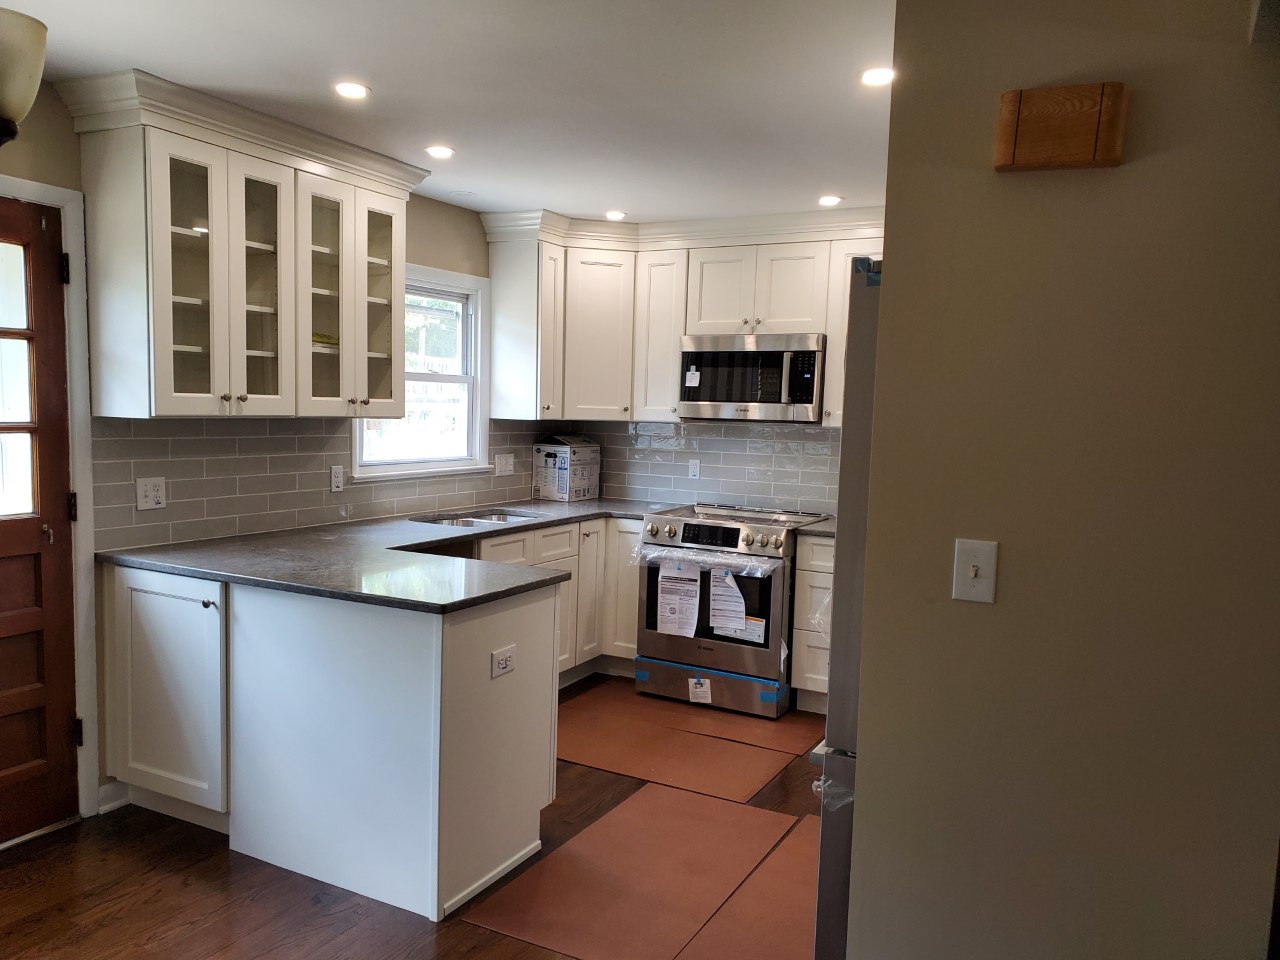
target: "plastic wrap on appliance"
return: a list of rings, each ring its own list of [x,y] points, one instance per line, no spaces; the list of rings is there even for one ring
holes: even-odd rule
[[[854,802],[854,792],[851,788],[845,787],[826,777],[821,777],[812,783],[811,788],[813,794],[819,798],[824,809],[829,810],[837,810]]]
[[[722,551],[700,550],[679,547],[640,543],[632,550],[631,565],[648,565],[679,562],[702,570],[727,569],[736,575],[757,578],[762,578],[770,575],[784,566],[784,559],[776,557],[759,557]]]
[[[832,602],[834,590],[827,592],[815,611],[808,618],[809,622],[820,634],[825,639],[830,640],[831,632]]]

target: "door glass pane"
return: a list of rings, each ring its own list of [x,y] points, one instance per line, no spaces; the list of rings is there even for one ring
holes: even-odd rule
[[[278,184],[248,178],[245,182],[245,220],[246,306],[247,393],[257,396],[273,396],[279,394],[279,335]]]
[[[367,382],[370,399],[390,400],[393,395],[391,352],[393,343],[391,293],[392,217],[388,214],[370,210],[367,214],[367,254],[365,268],[367,272]]]
[[[0,434],[0,517],[34,513],[33,490],[33,454],[32,435],[27,433]]]
[[[363,420],[363,463],[386,463],[413,460],[460,459],[470,456],[469,412],[472,382],[438,383],[409,380],[406,384],[406,414],[403,419]]]
[[[27,310],[25,256],[25,250],[21,245],[5,242],[0,244],[0,328],[11,329],[27,329],[29,325]]]
[[[15,423],[31,423],[31,394],[29,345],[26,341],[13,339],[0,339],[0,422]]]
[[[341,368],[340,357],[341,343],[340,312],[341,202],[328,198],[316,196],[311,198],[312,212],[311,260],[312,284],[312,394],[317,397],[339,397],[341,389]]]
[[[210,366],[210,312],[209,308],[211,263],[209,228],[209,194],[210,172],[204,165],[177,158],[170,158],[170,204],[173,324],[173,391],[178,394],[209,394],[212,390]]]

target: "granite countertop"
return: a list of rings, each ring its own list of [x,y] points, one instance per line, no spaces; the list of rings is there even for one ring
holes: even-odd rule
[[[833,538],[836,536],[836,526],[837,518],[834,516],[830,516],[825,519],[816,523],[805,526],[796,531],[801,535],[814,536]]]
[[[512,532],[607,517],[634,518],[672,505],[635,501],[602,499],[569,503],[538,501],[497,504],[487,509],[526,515],[506,523],[480,527],[452,527],[402,518],[371,520],[141,548],[98,552],[97,559],[118,565],[312,595],[444,614],[569,580],[568,571],[436,555],[424,551]],[[483,512],[483,507],[423,516],[461,516]]]

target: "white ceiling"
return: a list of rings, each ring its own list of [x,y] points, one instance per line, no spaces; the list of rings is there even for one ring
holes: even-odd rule
[[[547,208],[569,216],[600,219],[605,209],[624,209],[635,222],[809,211],[823,192],[845,196],[847,207],[884,204],[889,92],[859,84],[861,70],[892,62],[893,0],[196,0],[5,0],[5,4],[42,19],[50,26],[46,78],[54,81],[133,67],[433,170],[418,192],[485,212]],[[371,85],[373,96],[366,102],[341,101],[330,86],[341,78]],[[450,161],[430,160],[422,150],[430,143],[447,143],[459,151]]]

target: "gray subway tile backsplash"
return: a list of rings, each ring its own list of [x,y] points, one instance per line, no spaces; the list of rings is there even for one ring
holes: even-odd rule
[[[97,549],[113,549],[528,500],[532,478],[532,446],[542,434],[580,433],[600,442],[602,455],[601,496],[673,503],[700,501],[833,513],[837,494],[840,433],[839,429],[781,424],[697,422],[670,423],[490,421],[490,453],[513,453],[516,467],[512,476],[479,475],[351,483],[340,493],[329,492],[329,466],[350,463],[351,429],[349,420],[254,418],[139,420],[93,418],[94,518]],[[133,480],[157,475],[167,479],[169,505],[161,511],[136,511]],[[700,479],[688,478],[690,460],[700,460]]]

